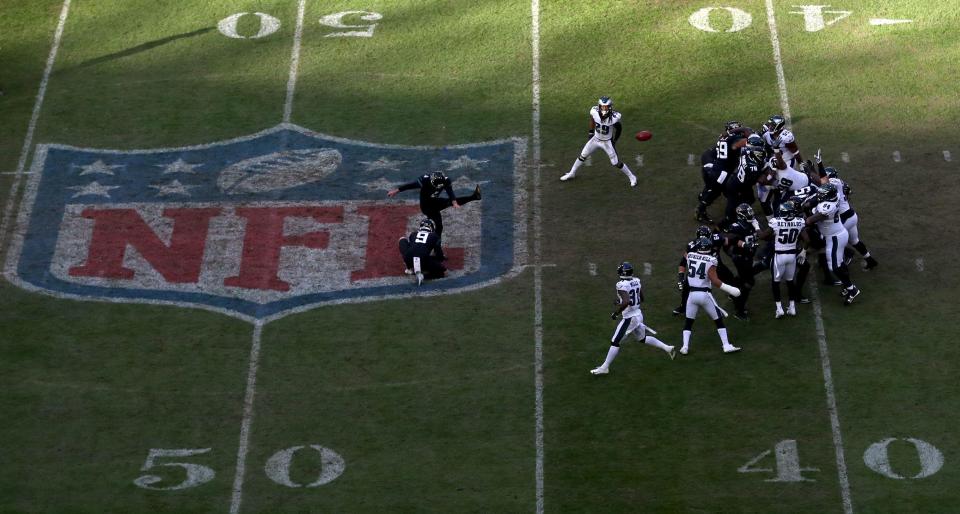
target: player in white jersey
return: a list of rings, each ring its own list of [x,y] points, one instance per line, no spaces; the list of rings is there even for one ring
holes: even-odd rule
[[[863,256],[864,260],[863,270],[868,271],[878,266],[878,262],[872,256],[864,243],[860,240],[858,223],[859,219],[857,214],[849,203],[850,188],[838,175],[838,171],[832,167],[823,168],[821,163],[817,162],[821,165],[822,182],[828,182],[834,184],[838,191],[838,210],[841,220],[849,235],[848,247],[856,250]],[[848,250],[846,257],[847,263],[852,257],[852,250]]]
[[[806,241],[805,222],[801,215],[796,211],[796,207],[793,202],[788,200],[780,204],[778,208],[778,215],[769,221],[769,226],[760,233],[758,237],[766,240],[771,238],[774,242],[774,257],[771,262],[772,284],[772,290],[776,308],[775,317],[780,318],[786,315],[796,316],[796,304],[800,299],[800,290],[795,281],[797,266],[805,261],[807,250],[798,248],[800,239]],[[788,309],[784,311],[781,300],[780,283],[786,280],[789,300]]]
[[[625,261],[620,264],[617,269],[619,278],[616,287],[618,298],[617,309],[611,314],[611,318],[615,320],[622,316],[611,339],[611,344],[604,362],[598,367],[591,370],[591,374],[598,375],[609,373],[609,367],[619,352],[622,339],[632,333],[637,340],[660,349],[668,353],[672,360],[675,356],[675,348],[664,343],[652,335],[657,333],[644,324],[640,304],[643,300],[642,288],[640,280],[633,276],[633,267],[630,263]]]
[[[775,151],[779,151],[785,160],[792,165],[798,166],[802,159],[799,148],[796,142],[794,134],[785,127],[786,121],[782,115],[772,115],[763,126],[764,130],[762,136],[766,144]]]
[[[589,139],[583,148],[579,156],[572,166],[569,172],[560,177],[560,181],[566,181],[575,177],[577,171],[583,164],[589,155],[598,149],[602,149],[608,156],[612,165],[621,170],[628,177],[631,187],[636,186],[637,179],[628,166],[619,159],[615,146],[622,130],[621,114],[613,109],[613,103],[609,97],[604,96],[599,99],[598,104],[592,107],[590,111]]]
[[[726,314],[718,305],[711,292],[713,285],[735,297],[740,295],[740,289],[724,283],[718,278],[716,268],[718,259],[713,255],[714,247],[712,241],[706,237],[701,237],[695,242],[694,251],[686,253],[686,265],[680,269],[687,274],[687,281],[689,285],[689,293],[686,304],[683,342],[679,353],[686,355],[689,351],[689,345],[692,332],[692,326],[699,310],[703,309],[711,319],[715,321],[724,353],[731,353],[741,350],[729,342],[723,318]]]
[[[806,219],[806,225],[816,224],[819,231],[823,237],[826,247],[827,267],[841,282],[845,299],[845,305],[851,304],[856,297],[860,295],[860,289],[852,283],[849,272],[843,261],[843,253],[848,241],[848,233],[840,219],[837,204],[839,197],[836,186],[829,182],[821,186],[817,194],[817,204],[812,215]]]

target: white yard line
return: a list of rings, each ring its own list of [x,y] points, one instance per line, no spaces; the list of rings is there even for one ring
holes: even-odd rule
[[[299,66],[299,62],[306,0],[299,0],[298,7],[297,21],[294,38],[294,42],[291,53],[291,58],[284,110],[283,118],[283,122],[288,123],[291,121],[293,102]]]
[[[535,471],[536,493],[536,514],[542,514],[544,510],[544,448],[543,393],[544,382],[543,371],[543,331],[541,241],[542,232],[541,221],[541,107],[540,103],[541,87],[540,64],[540,7],[539,0],[531,0],[532,93],[532,158],[534,190],[532,219],[534,235],[533,241],[534,273],[534,307],[535,417],[535,442],[536,454]]]
[[[853,514],[853,508],[850,487],[843,446],[841,429],[827,341],[822,314],[822,306],[818,292],[815,273],[809,279],[813,311],[818,340],[825,391],[831,426],[841,497],[845,514]],[[782,112],[789,126],[791,122],[789,104],[774,11],[772,0],[765,0],[768,23],[770,31],[781,102]]]
[[[245,460],[248,452],[254,405],[256,380],[261,342],[263,323],[258,321],[254,326],[249,361],[243,412],[240,432],[235,475],[233,485],[230,509],[230,514],[239,514],[242,498],[242,491],[245,474]]]
[[[15,177],[10,189],[0,225],[0,249],[4,248],[6,235],[21,182],[29,152],[32,146],[35,132],[44,100],[49,78],[57,56],[70,7],[71,0],[64,0],[60,14],[52,45],[36,98],[24,143],[19,158],[17,167],[14,173]]]

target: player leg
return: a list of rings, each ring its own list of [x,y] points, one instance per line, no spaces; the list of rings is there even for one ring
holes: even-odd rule
[[[608,350],[605,360],[600,366],[591,370],[591,374],[597,375],[609,373],[609,367],[618,354],[620,349],[620,341],[637,326],[632,326],[636,321],[637,317],[632,318],[625,318],[621,319],[617,326],[611,339],[611,345]]]
[[[741,295],[734,298],[735,312],[734,316],[743,321],[749,321],[749,315],[746,306],[751,290],[755,283],[752,260],[744,258],[734,258],[733,261],[736,269],[741,291]]]
[[[844,222],[844,227],[848,229],[849,239],[848,246],[852,247],[863,256],[864,260],[863,270],[868,271],[878,266],[878,262],[872,256],[865,244],[859,239],[858,220],[858,216],[855,212],[850,218]]]
[[[407,256],[407,252],[409,248],[409,242],[407,238],[401,237],[398,243],[400,253],[405,265],[405,273],[408,275],[413,274],[413,262],[412,258]]]
[[[596,140],[591,137],[586,143],[577,159],[574,162],[569,172],[561,176],[559,180],[564,181],[569,180],[575,177],[577,171],[583,164],[591,153],[592,153],[598,148]]]
[[[680,289],[681,295],[681,304],[671,312],[675,317],[684,313],[689,293],[689,285],[687,281],[685,275],[682,280]],[[684,267],[686,266],[686,260],[683,256],[680,260],[679,266]]]
[[[777,254],[773,260],[771,266],[771,274],[772,278],[771,282],[773,299],[775,303],[775,318],[779,319],[785,315],[781,300],[781,292],[780,285],[783,275],[783,271],[781,261],[782,254]]]
[[[843,250],[846,246],[848,238],[846,229],[838,234],[827,238],[827,251],[829,259],[828,263],[831,267],[831,271],[838,277],[843,286],[842,294],[845,298],[844,305],[850,305],[856,297],[860,295],[860,291],[858,287],[852,283],[850,276],[849,271],[843,261]]]
[[[446,269],[442,262],[436,257],[431,256],[423,260],[424,272],[425,279],[432,279],[443,278],[445,275]]]
[[[670,355],[672,360],[676,354],[674,346],[667,345],[662,341],[652,335],[647,333],[647,327],[642,323],[642,318],[638,316],[639,322],[637,327],[633,332],[633,333],[637,340],[664,351]]]
[[[685,308],[685,314],[684,327],[682,333],[682,343],[680,353],[686,355],[689,351],[689,346],[694,322],[701,305],[698,299],[703,293],[701,292],[691,292],[687,300]]]
[[[741,349],[733,345],[729,342],[728,334],[726,329],[723,315],[720,309],[711,293],[705,293],[705,295],[712,305],[704,309],[715,323],[717,332],[722,344],[723,353],[731,353],[739,351]]]
[[[797,267],[797,263],[796,256],[792,254],[786,254],[785,258],[781,264],[783,269],[782,279],[786,282],[789,299],[790,300],[785,314],[792,316],[796,316],[796,303],[799,299],[799,291],[796,286],[795,279]]]
[[[628,178],[631,187],[636,187],[637,179],[630,169],[625,163],[621,162],[612,141],[600,141],[601,146],[607,154],[613,166],[621,170]]]

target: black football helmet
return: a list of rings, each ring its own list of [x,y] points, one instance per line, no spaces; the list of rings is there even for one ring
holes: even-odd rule
[[[611,98],[607,96],[601,96],[598,101],[598,111],[600,115],[601,119],[605,119],[611,115],[613,111],[613,103]]]
[[[765,125],[768,131],[775,133],[779,132],[784,129],[786,120],[783,116],[778,114],[770,117]]]
[[[694,249],[697,253],[706,254],[713,254],[713,244],[709,237],[699,237],[694,243]]]
[[[710,237],[713,232],[709,226],[705,225],[702,225],[697,228],[696,233],[696,238],[705,237]]]
[[[834,202],[838,200],[838,192],[837,187],[833,184],[829,182],[820,186],[817,195],[818,201],[823,202]]]
[[[733,131],[742,127],[742,123],[740,121],[732,120],[725,123],[725,130],[728,135],[732,135]]]
[[[789,200],[781,203],[778,208],[778,217],[789,220],[797,217],[797,212],[796,205],[793,201]]]
[[[622,261],[619,265],[617,269],[618,276],[621,278],[627,278],[633,276],[634,269],[631,263],[626,261]]]
[[[754,218],[754,212],[752,208],[748,203],[742,203],[737,206],[735,211],[738,220],[742,221],[751,222]]]
[[[442,188],[446,179],[447,178],[443,172],[438,170],[431,173],[430,178],[430,182],[432,186],[436,189]]]
[[[419,228],[420,231],[433,232],[435,231],[435,223],[432,219],[428,218],[424,218],[420,221]]]

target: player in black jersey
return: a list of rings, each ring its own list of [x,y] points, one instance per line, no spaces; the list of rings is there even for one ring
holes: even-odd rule
[[[443,227],[441,211],[451,206],[458,208],[469,202],[482,199],[479,184],[475,188],[473,194],[469,196],[456,197],[453,192],[451,180],[441,171],[435,171],[429,174],[424,174],[412,182],[404,184],[395,189],[388,191],[387,196],[393,197],[400,192],[413,189],[420,189],[420,208],[423,214],[432,220],[435,225],[435,233],[438,238],[442,237]],[[447,198],[440,198],[441,192],[446,192]]]
[[[434,222],[429,218],[425,218],[420,221],[419,230],[412,232],[408,237],[399,239],[399,249],[406,267],[406,275],[416,275],[419,286],[425,279],[440,278],[444,276],[446,269],[442,262],[446,259],[441,248],[439,236],[435,233]]]
[[[746,143],[740,152],[739,164],[735,172],[726,182],[724,193],[727,201],[724,218],[725,223],[733,223],[737,221],[736,210],[739,205],[745,203],[749,205],[755,201],[754,188],[763,173],[766,149],[761,139],[756,135],[751,135],[746,139]]]
[[[745,127],[738,121],[728,121],[725,125],[725,130],[718,138],[714,146],[704,151],[701,157],[701,172],[704,183],[704,188],[698,196],[698,205],[695,212],[695,217],[699,222],[713,223],[706,210],[722,193],[725,185],[731,175],[735,173],[739,162],[740,148],[744,146],[747,137],[752,133],[752,129]]]
[[[725,221],[720,227],[724,234],[724,248],[731,257],[737,273],[737,284],[742,294],[734,299],[735,317],[745,321],[749,320],[749,313],[745,307],[751,290],[755,284],[754,255],[759,245],[756,240],[758,225],[754,217],[753,209],[748,204],[744,203],[736,207],[736,220],[732,222]]]

